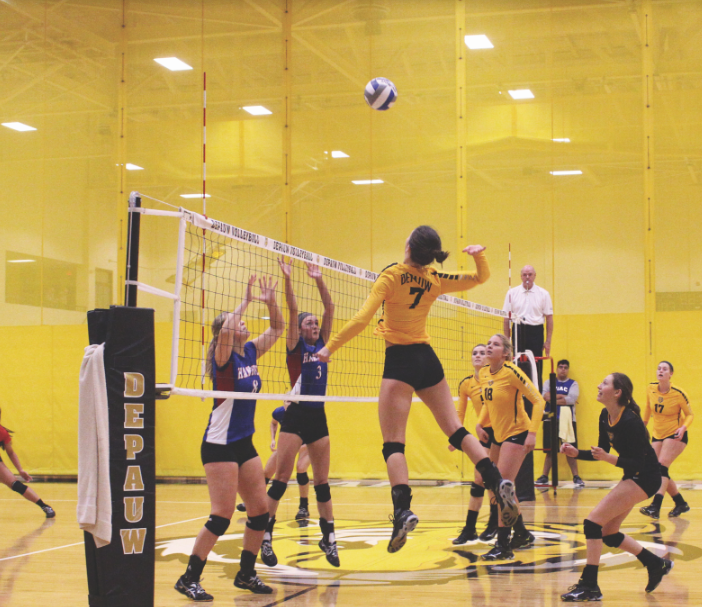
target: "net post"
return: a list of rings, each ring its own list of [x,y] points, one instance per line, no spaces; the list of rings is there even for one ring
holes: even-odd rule
[[[552,368],[549,377],[550,407],[551,411],[549,415],[551,421],[550,425],[551,441],[551,454],[550,452],[552,467],[552,485],[555,495],[559,483],[558,468],[559,438],[559,408],[557,404],[556,383],[556,375],[553,368],[553,360],[551,359]]]
[[[126,267],[125,301],[124,305],[128,307],[136,307],[137,303],[137,289],[139,257],[140,223],[141,217],[140,212],[135,209],[141,209],[141,195],[137,192],[131,192],[129,199],[129,217],[127,241],[128,245]]]

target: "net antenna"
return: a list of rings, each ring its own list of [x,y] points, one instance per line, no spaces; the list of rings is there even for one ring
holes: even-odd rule
[[[129,208],[131,215],[171,217],[179,222],[175,273],[164,281],[173,285],[172,290],[142,283],[135,279],[129,281],[135,288],[172,301],[174,318],[171,345],[170,375],[168,383],[157,384],[162,394],[175,394],[206,398],[252,398],[249,392],[214,391],[206,371],[210,324],[220,313],[233,311],[242,301],[251,275],[272,277],[277,282],[276,299],[284,317],[288,318],[283,279],[278,260],[289,258],[293,264],[292,277],[299,312],[309,312],[322,319],[323,306],[317,284],[308,273],[307,263],[319,268],[335,308],[332,333],[338,331],[363,305],[378,274],[228,224],[182,208],[176,211],[142,208],[135,205]],[[471,370],[471,351],[475,344],[486,341],[491,335],[501,332],[504,319],[509,317],[505,311],[442,294],[433,306],[427,321],[427,329],[432,338],[432,344],[443,364],[448,382],[455,392],[461,379]],[[294,399],[301,402],[377,402],[384,361],[384,343],[372,333],[380,316],[380,309],[375,321],[344,348],[335,354],[329,366],[326,396],[300,395]],[[255,397],[260,400],[289,400],[291,386],[286,357],[286,340],[283,334],[264,357],[256,360],[263,390]],[[264,332],[270,325],[267,308],[261,303],[252,301],[243,317],[252,339]]]

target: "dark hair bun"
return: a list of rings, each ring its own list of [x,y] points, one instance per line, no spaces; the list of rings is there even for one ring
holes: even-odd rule
[[[438,250],[434,252],[434,258],[437,262],[442,263],[448,258],[449,254],[449,252],[440,250]]]
[[[450,254],[442,250],[440,237],[436,231],[429,226],[423,225],[415,229],[410,236],[409,243],[411,258],[414,262],[423,266],[431,264],[435,260],[442,264]]]

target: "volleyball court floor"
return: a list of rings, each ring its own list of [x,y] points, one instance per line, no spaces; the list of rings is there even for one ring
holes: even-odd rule
[[[226,535],[220,539],[206,565],[202,586],[215,597],[215,604],[242,607],[316,607],[423,605],[432,606],[524,606],[561,605],[560,595],[580,577],[576,567],[585,563],[585,545],[581,523],[612,483],[591,483],[584,489],[561,487],[555,497],[552,491],[537,492],[536,501],[522,507],[526,522],[537,538],[535,547],[515,552],[515,561],[488,563],[479,558],[491,547],[478,541],[455,547],[451,542],[461,529],[469,498],[469,485],[454,484],[414,486],[412,508],[421,521],[400,553],[390,554],[386,550],[391,531],[388,482],[332,482],[337,537],[341,568],[331,568],[316,544],[321,536],[316,517],[306,527],[293,520],[298,506],[297,487],[292,483],[279,509],[273,544],[280,564],[271,570],[259,562],[257,569],[262,579],[276,589],[275,595],[259,596],[232,586],[238,567],[245,516],[237,512]],[[6,489],[0,495],[0,607],[55,607],[87,605],[87,586],[82,536],[76,522],[76,484],[44,483],[35,485],[43,499],[54,507],[58,517],[48,521],[38,508]],[[676,565],[653,594],[645,595],[646,572],[633,556],[604,547],[599,583],[607,606],[662,605],[702,605],[702,483],[680,483],[692,511],[675,520],[667,517],[673,501],[666,498],[659,522],[632,511],[622,529],[657,554],[670,553]],[[193,603],[172,588],[184,570],[195,538],[210,512],[206,485],[157,485],[156,585],[155,605],[174,607]],[[483,529],[488,511],[483,508],[477,530]],[[313,499],[312,515],[317,516]]]

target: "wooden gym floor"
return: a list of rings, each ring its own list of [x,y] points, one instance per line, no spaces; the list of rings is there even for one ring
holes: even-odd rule
[[[278,590],[273,596],[258,596],[232,587],[238,566],[244,517],[236,514],[227,534],[219,541],[205,568],[203,587],[215,597],[215,603],[248,607],[271,607],[285,603],[287,607],[322,607],[419,605],[446,606],[538,606],[561,605],[559,595],[579,578],[576,568],[584,562],[585,553],[581,522],[605,493],[607,483],[591,483],[584,489],[560,488],[556,497],[549,490],[537,494],[536,502],[523,507],[526,522],[538,538],[534,548],[517,551],[515,561],[493,565],[478,559],[490,546],[477,542],[460,546],[451,545],[465,519],[470,487],[455,484],[413,487],[413,509],[421,521],[400,553],[392,555],[385,550],[391,531],[388,484],[340,482],[332,486],[341,569],[330,567],[316,544],[321,535],[315,518],[304,528],[293,521],[297,508],[297,486],[291,485],[279,510],[274,545],[280,564],[271,570],[259,563],[257,569],[263,580]],[[3,487],[0,493],[0,607],[57,607],[87,605],[87,587],[82,538],[75,519],[76,485],[47,483],[34,485],[44,501],[54,507],[58,517],[48,521],[37,507]],[[623,529],[659,555],[669,551],[676,565],[653,594],[645,595],[646,572],[632,556],[605,547],[599,582],[608,606],[660,605],[682,607],[702,604],[702,483],[680,485],[693,510],[677,519],[667,518],[673,500],[665,499],[660,522],[632,511]],[[185,567],[194,538],[205,521],[209,508],[206,485],[157,485],[157,526],[156,605],[172,607],[191,603],[172,588]],[[484,507],[477,530],[483,529],[487,511]]]

